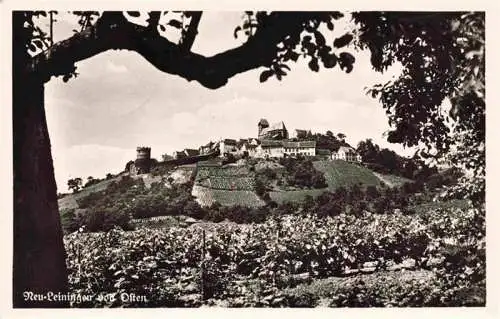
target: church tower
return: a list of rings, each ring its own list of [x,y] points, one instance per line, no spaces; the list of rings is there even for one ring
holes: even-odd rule
[[[260,137],[263,129],[267,128],[269,127],[269,123],[266,119],[262,118],[258,123],[258,137]]]

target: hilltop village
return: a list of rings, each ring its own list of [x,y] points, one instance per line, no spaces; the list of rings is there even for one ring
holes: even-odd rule
[[[181,151],[174,151],[172,155],[166,154],[162,155],[162,163],[178,165],[195,163],[217,157],[222,158],[258,158],[263,159],[293,157],[320,157],[326,160],[340,160],[351,162],[361,163],[362,158],[353,147],[347,145],[341,146],[335,151],[318,148],[316,141],[311,138],[312,135],[310,131],[297,129],[290,135],[283,121],[278,122],[270,125],[267,119],[262,118],[257,124],[257,137],[252,137],[238,140],[236,139],[224,138],[214,142],[210,142],[196,149],[192,148],[187,148]],[[130,161],[125,169],[134,175],[138,174],[149,173],[153,164],[151,158],[151,148],[147,147],[137,147],[137,157],[135,161]]]
[[[275,158],[303,156],[315,156],[320,155],[329,157],[332,159],[337,159],[354,162],[361,162],[361,157],[352,147],[342,146],[335,152],[330,151],[317,148],[316,141],[312,140],[308,140],[308,131],[296,129],[291,137],[283,121],[278,122],[270,125],[267,119],[262,119],[257,123],[258,131],[257,138],[238,139],[240,140],[226,138],[216,142],[211,142],[196,149],[185,149],[182,151],[175,151],[171,158],[176,159],[218,152],[221,157],[230,155],[257,158]],[[169,159],[169,156],[164,156],[164,160]]]

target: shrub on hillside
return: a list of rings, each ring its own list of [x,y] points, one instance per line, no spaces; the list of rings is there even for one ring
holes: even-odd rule
[[[81,228],[86,231],[91,232],[108,231],[118,226],[124,230],[132,230],[133,226],[129,223],[131,219],[129,214],[125,212],[109,210],[90,210],[75,215],[72,221],[73,231]]]
[[[171,171],[173,166],[171,165],[167,165],[163,164],[161,165],[157,165],[152,168],[150,173],[151,173],[152,176],[162,176],[167,174]]]
[[[87,231],[111,229],[113,224],[121,227],[127,229],[127,225],[130,218],[146,218],[159,216],[176,215],[185,215],[197,218],[204,218],[205,212],[194,199],[191,195],[191,184],[172,185],[170,188],[161,183],[153,183],[148,190],[141,179],[134,180],[128,176],[125,176],[117,182],[112,182],[105,190],[92,193],[78,200],[79,207],[87,210],[87,214],[72,217],[78,225],[86,225]]]
[[[255,191],[257,195],[261,197],[266,193],[267,189],[266,185],[262,179],[257,178],[255,181]]]
[[[280,164],[284,166],[287,172],[287,176],[286,180],[288,185],[301,188],[323,188],[328,186],[325,178],[323,173],[319,171],[314,168],[312,161],[303,157],[294,158],[290,157],[280,159]]]

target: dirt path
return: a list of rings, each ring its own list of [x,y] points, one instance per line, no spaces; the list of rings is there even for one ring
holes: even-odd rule
[[[372,173],[385,184],[390,187],[392,188],[392,187],[396,186],[395,184],[386,178],[382,175],[378,173],[374,172]]]

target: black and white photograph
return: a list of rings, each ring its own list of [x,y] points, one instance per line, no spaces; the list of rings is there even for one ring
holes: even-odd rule
[[[359,308],[486,307],[486,195],[485,10],[335,10],[335,2],[327,10],[165,10],[106,10],[84,11],[37,8],[11,10],[12,98],[11,108],[12,148],[5,152],[12,155],[13,222],[11,267],[13,308]]]

